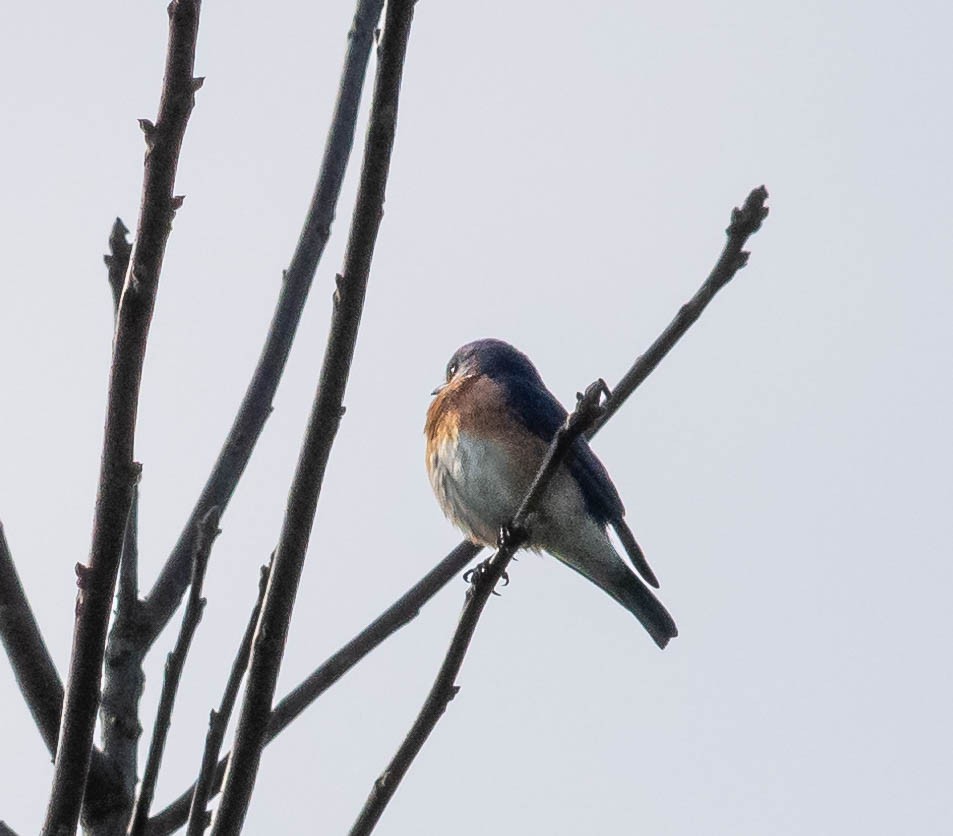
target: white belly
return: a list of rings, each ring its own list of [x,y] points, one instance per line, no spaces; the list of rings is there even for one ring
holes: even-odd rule
[[[521,450],[497,441],[490,441],[460,432],[455,442],[448,440],[434,449],[429,472],[434,491],[447,516],[472,540],[492,547],[496,545],[500,527],[511,520],[524,496],[541,460],[542,452]],[[561,528],[583,510],[584,503],[574,479],[563,469],[553,481],[544,499],[542,513],[531,521],[532,540],[542,545],[552,527]]]

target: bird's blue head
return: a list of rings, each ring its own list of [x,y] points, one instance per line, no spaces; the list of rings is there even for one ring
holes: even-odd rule
[[[498,339],[486,338],[468,343],[457,350],[447,364],[445,385],[464,378],[484,375],[500,382],[518,380],[528,384],[542,386],[542,381],[538,372],[527,356],[506,342]]]

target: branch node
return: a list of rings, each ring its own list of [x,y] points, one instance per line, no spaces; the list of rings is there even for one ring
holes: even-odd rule
[[[90,567],[80,562],[76,562],[74,569],[76,576],[76,585],[81,590],[87,590],[90,586],[93,575],[93,569]]]
[[[171,208],[173,213],[180,209],[183,204],[185,199],[185,195],[174,195],[171,200]]]
[[[768,213],[768,209],[764,204],[768,196],[766,188],[762,185],[752,190],[742,207],[733,209],[729,226],[726,230],[726,234],[730,237],[735,237],[740,235],[749,236],[757,232]]]
[[[152,151],[155,143],[156,133],[156,126],[151,120],[144,118],[140,118],[138,121],[139,126],[143,133],[145,140],[147,149],[147,153]]]
[[[192,92],[195,93],[203,87],[205,81],[205,77],[204,76],[200,77],[194,77],[192,80]]]

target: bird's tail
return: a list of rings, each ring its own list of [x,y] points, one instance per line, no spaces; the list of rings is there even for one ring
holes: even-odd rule
[[[614,549],[605,532],[594,525],[577,529],[569,538],[561,537],[559,547],[541,544],[545,549],[597,585],[633,614],[640,622],[658,646],[663,649],[678,632],[674,619],[638,576],[630,571]]]
[[[648,632],[660,649],[664,649],[670,640],[678,635],[677,627],[672,616],[642,581],[623,565],[618,567],[608,585],[592,579],[634,615]]]
[[[631,531],[623,519],[620,517],[611,523],[636,570],[647,583],[654,588],[659,588],[659,584],[640,547]]]

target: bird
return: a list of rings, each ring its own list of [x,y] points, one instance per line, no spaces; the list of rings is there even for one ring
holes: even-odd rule
[[[502,528],[511,521],[530,486],[554,436],[568,413],[546,386],[536,368],[526,355],[500,339],[486,338],[470,342],[456,350],[446,366],[445,381],[433,391],[425,422],[427,472],[436,497],[447,518],[473,543],[494,548]],[[624,518],[625,509],[609,475],[584,438],[576,439],[528,523],[530,548],[549,553],[606,592],[637,618],[660,649],[678,634],[674,619],[646,585],[658,588],[658,581]],[[629,569],[609,539],[608,526],[613,527],[636,572]]]

